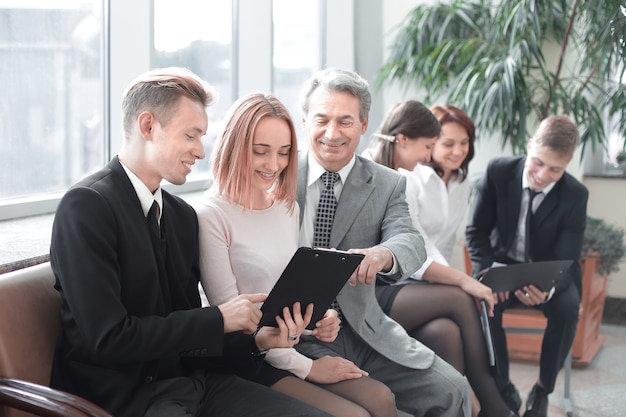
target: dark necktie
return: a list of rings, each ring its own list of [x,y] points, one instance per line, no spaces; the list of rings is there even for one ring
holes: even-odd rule
[[[324,183],[324,188],[321,193],[317,209],[314,232],[314,247],[327,248],[330,246],[330,238],[337,202],[334,191],[334,184],[339,178],[339,174],[326,171],[322,175],[322,179]]]
[[[325,248],[329,248],[330,244],[330,238],[337,202],[334,191],[334,184],[339,178],[339,174],[326,171],[322,175],[322,179],[324,183],[324,188],[321,193],[317,209],[314,232],[314,247]],[[340,319],[343,319],[339,305],[335,299],[331,304],[330,308],[336,310]]]
[[[525,251],[524,258],[526,263],[530,261],[530,246],[531,224],[533,215],[532,206],[533,201],[536,196],[542,192],[540,191],[536,191],[531,188],[528,188],[529,199],[528,204],[525,222]]]
[[[165,263],[166,251],[166,243],[164,235],[158,222],[158,214],[159,208],[158,203],[154,201],[146,217],[151,238],[154,254],[158,269],[159,280],[163,304],[166,313],[170,312],[171,308],[169,286],[167,275],[167,271]]]

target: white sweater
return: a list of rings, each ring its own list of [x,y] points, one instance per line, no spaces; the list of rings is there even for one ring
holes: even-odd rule
[[[276,203],[266,210],[248,210],[217,195],[210,189],[202,197],[199,203],[195,205],[199,223],[199,237],[201,282],[210,304],[219,305],[241,294],[269,292],[298,247],[298,228],[299,210],[297,204],[291,214],[283,203]],[[309,374],[312,366],[312,360],[293,349],[271,349],[265,358],[274,367],[286,370],[303,379]]]

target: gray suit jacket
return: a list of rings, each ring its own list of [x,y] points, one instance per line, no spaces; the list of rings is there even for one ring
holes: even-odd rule
[[[426,258],[423,238],[411,224],[405,195],[406,179],[395,171],[361,157],[357,155],[355,164],[344,185],[339,200],[332,228],[330,246],[344,251],[353,248],[368,248],[379,244],[389,249],[394,254],[398,264],[398,273],[380,278],[394,282],[409,276],[421,266]],[[346,321],[371,347],[394,362],[413,369],[424,369],[430,367],[434,359],[434,353],[419,342],[409,336],[399,324],[384,314],[376,299],[374,285],[358,285],[353,288],[347,283],[336,298],[340,306]],[[300,208],[300,221],[301,223],[306,201],[306,188],[308,169],[307,153],[302,151],[299,161],[298,192],[297,198]]]

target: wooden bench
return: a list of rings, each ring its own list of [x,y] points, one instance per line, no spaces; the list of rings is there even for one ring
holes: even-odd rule
[[[0,275],[0,417],[48,416],[57,417],[112,417],[106,411],[86,400],[73,395],[49,388],[52,358],[60,326],[60,294],[53,288],[54,278],[49,262]]]

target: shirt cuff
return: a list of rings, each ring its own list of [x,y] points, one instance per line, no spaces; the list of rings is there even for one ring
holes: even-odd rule
[[[294,349],[292,348],[274,348],[269,350],[265,356],[265,359],[268,363],[276,368],[288,371],[292,373],[299,378],[304,380],[311,371],[313,360],[303,355]]]

